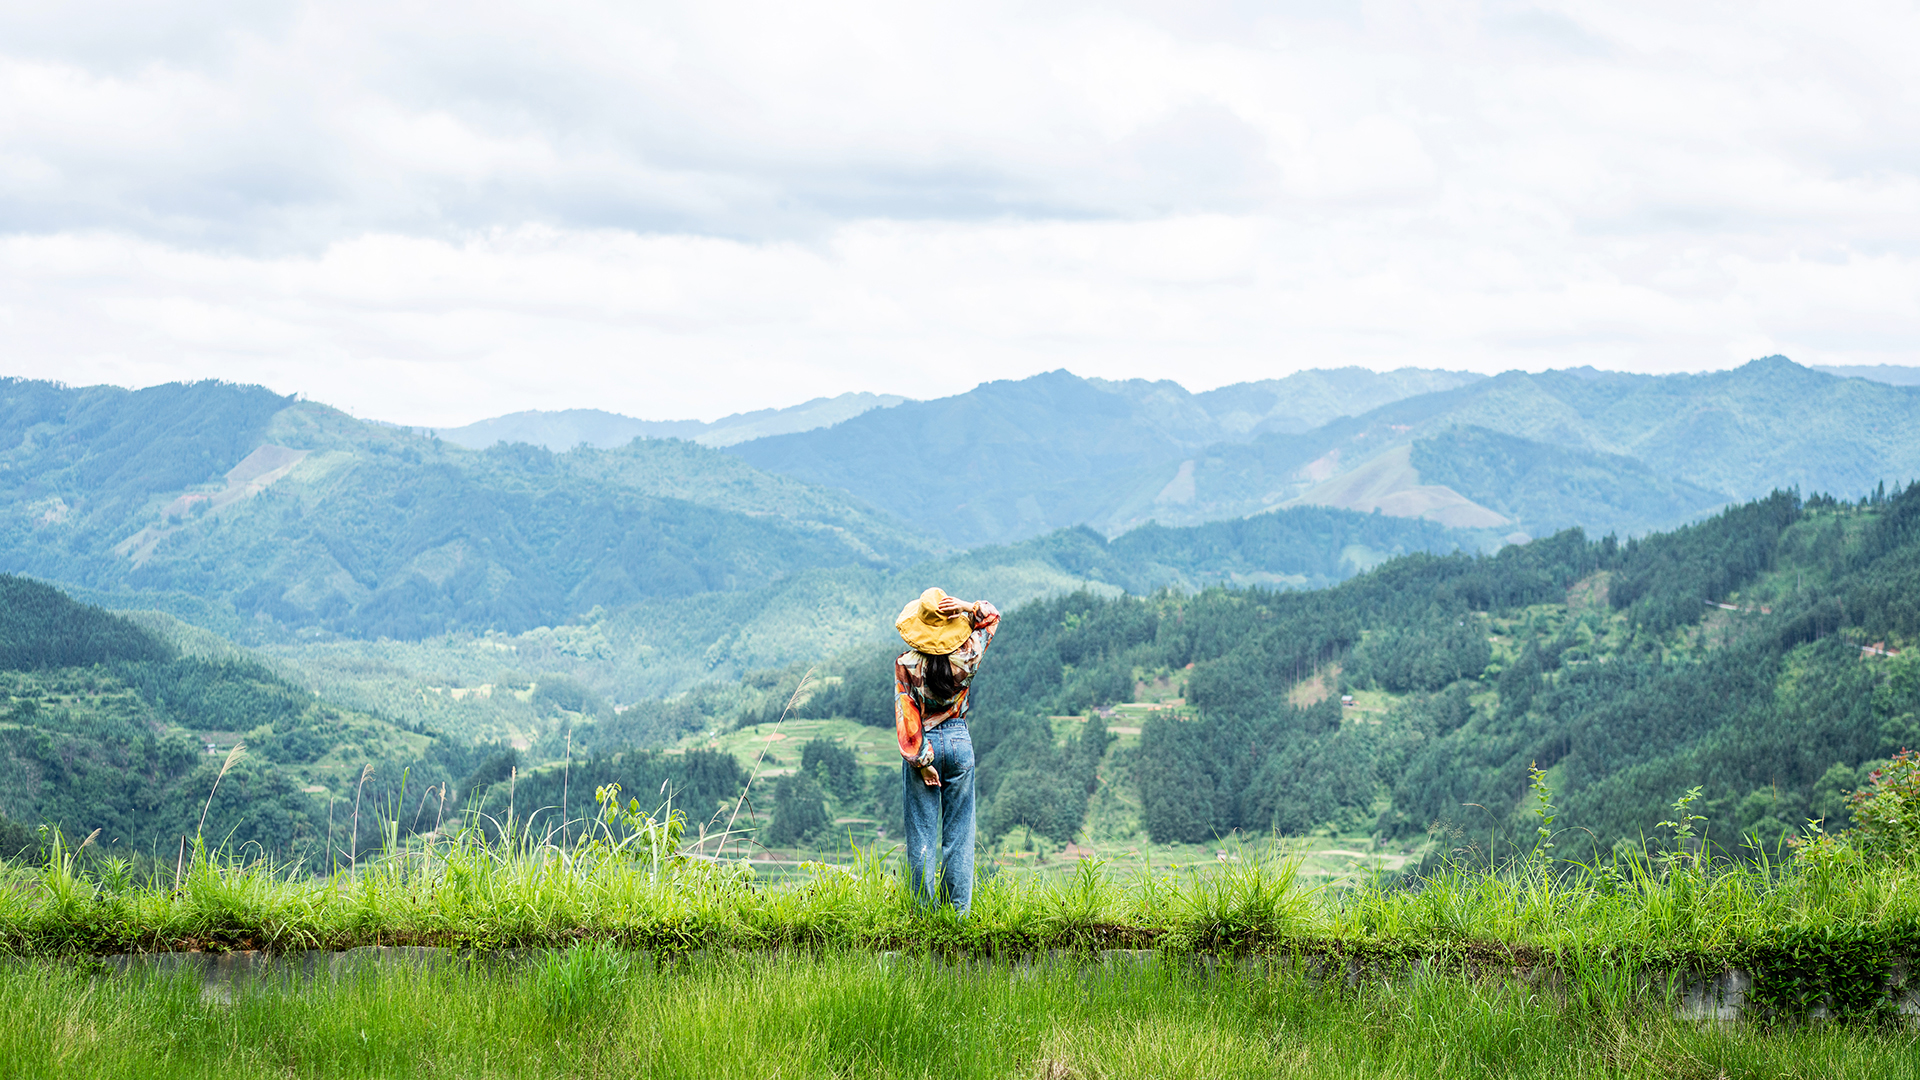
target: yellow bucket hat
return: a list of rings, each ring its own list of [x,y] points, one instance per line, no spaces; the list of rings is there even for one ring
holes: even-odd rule
[[[972,632],[972,624],[964,614],[952,617],[943,616],[937,609],[938,603],[948,595],[937,587],[930,587],[904,607],[896,622],[896,627],[906,644],[917,651],[930,655],[944,655],[952,653],[964,643]]]

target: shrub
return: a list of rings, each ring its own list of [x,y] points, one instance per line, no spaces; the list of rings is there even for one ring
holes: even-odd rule
[[[1854,824],[1853,833],[1862,847],[1871,853],[1912,858],[1920,854],[1920,755],[1911,750],[1903,750],[1885,765],[1868,773],[1868,783],[1853,796],[1851,814]]]
[[[825,832],[831,823],[825,808],[824,796],[819,786],[809,774],[803,771],[781,777],[775,784],[774,814],[766,836],[766,843],[783,846],[804,844]]]
[[[16,859],[24,861],[36,861],[40,850],[40,838],[34,829],[0,814],[0,859]]]
[[[803,745],[801,755],[801,770],[810,775],[823,787],[841,801],[850,800],[858,794],[861,779],[857,759],[852,750],[833,738],[814,738]]]

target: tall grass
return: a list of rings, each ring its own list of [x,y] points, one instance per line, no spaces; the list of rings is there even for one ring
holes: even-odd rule
[[[811,865],[777,883],[759,883],[750,863],[692,854],[677,814],[645,815],[614,791],[589,829],[566,846],[526,834],[510,821],[490,843],[478,829],[401,850],[390,846],[320,877],[303,867],[193,845],[180,872],[137,883],[122,864],[88,860],[56,841],[44,866],[15,870],[0,894],[0,953],[51,955],[187,948],[292,950],[378,944],[429,944],[483,949],[559,945],[586,938],[667,951],[717,947],[858,947],[1010,955],[1057,949],[1145,948],[1226,953],[1318,951],[1390,961],[1418,956],[1470,965],[1602,962],[1697,967],[1731,964],[1792,934],[1847,932],[1867,945],[1897,954],[1920,951],[1920,874],[1913,860],[1681,862],[1635,859],[1602,868],[1527,860],[1493,870],[1446,866],[1417,879],[1385,880],[1344,888],[1308,884],[1283,845],[1244,853],[1240,861],[1184,872],[1086,861],[1066,874],[1002,870],[983,877],[967,920],[918,906],[889,852],[855,849],[850,865]]]
[[[1186,964],[1009,969],[997,964],[953,964],[852,952],[720,955],[664,965],[598,946],[578,946],[539,966],[376,969],[336,981],[241,986],[230,1004],[208,1003],[195,982],[157,977],[93,977],[58,962],[0,966],[0,1076],[123,1077],[547,1077],[551,1076],[748,1077],[1273,1077],[1919,1077],[1920,1049],[1910,1032],[1827,1025],[1768,1031],[1745,1025],[1692,1024],[1661,1014],[1583,1008],[1515,983],[1419,973],[1396,985],[1348,989],[1287,974],[1251,977],[1229,968],[1209,974]]]
[[[398,828],[382,828],[380,850],[330,858],[327,874],[193,841],[168,875],[158,865],[144,883],[120,859],[86,858],[54,835],[44,866],[13,870],[0,892],[0,954],[63,956],[180,949],[289,951],[406,944],[485,950],[596,943],[672,954],[704,949],[850,949],[1009,958],[1060,950],[1155,949],[1167,954],[1280,955],[1362,979],[1392,978],[1414,969],[1543,975],[1574,1000],[1598,1001],[1623,986],[1671,985],[1672,976],[1742,965],[1758,976],[1757,998],[1771,1014],[1801,1013],[1823,1005],[1854,1014],[1884,1016],[1892,1000],[1881,992],[1896,965],[1920,954],[1920,859],[1865,850],[1816,834],[1795,859],[1714,860],[1682,843],[1665,855],[1579,863],[1554,859],[1551,796],[1535,770],[1541,829],[1535,846],[1494,867],[1450,861],[1423,875],[1335,887],[1302,881],[1298,859],[1278,842],[1212,867],[1182,871],[1084,861],[1067,874],[988,868],[966,919],[920,904],[890,853],[853,847],[849,865],[810,864],[779,882],[760,883],[751,863],[702,854],[729,836],[686,835],[686,820],[670,801],[650,814],[613,784],[597,789],[592,816],[538,832],[511,811],[499,822],[472,812],[465,828],[400,844]],[[1675,804],[1677,837],[1690,836],[1693,792]]]

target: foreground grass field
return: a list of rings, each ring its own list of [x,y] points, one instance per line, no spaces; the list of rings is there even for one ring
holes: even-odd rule
[[[1849,1025],[1739,1025],[1682,1021],[1633,995],[1557,997],[1514,983],[1427,975],[1355,989],[1321,986],[1292,974],[1256,977],[1171,963],[1136,967],[951,965],[849,952],[702,957],[657,969],[644,958],[602,946],[580,946],[536,964],[490,969],[385,967],[354,978],[242,988],[229,1005],[203,1002],[199,981],[137,976],[92,976],[64,961],[14,962],[0,968],[0,1077],[632,1077],[1076,1077],[1427,1077],[1896,1078],[1920,1076],[1920,1037],[1910,1029]]]

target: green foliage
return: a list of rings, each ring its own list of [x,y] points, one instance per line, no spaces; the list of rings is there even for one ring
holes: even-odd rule
[[[0,671],[27,671],[86,666],[117,661],[152,662],[170,660],[174,650],[150,633],[95,606],[77,603],[55,588],[33,580],[0,573]]]
[[[609,753],[624,747],[659,747],[672,745],[684,737],[707,729],[717,722],[701,708],[702,702],[694,695],[670,702],[647,698],[627,706],[617,713],[601,712],[592,722],[576,724],[573,731],[575,751]],[[543,748],[551,754],[551,744]]]
[[[1474,545],[1470,536],[1429,521],[1316,506],[1298,506],[1247,517],[1174,528],[1148,523],[1114,538],[1108,545],[1105,560],[1086,569],[1098,571],[1096,579],[1110,581],[1139,594],[1169,585],[1186,588],[1264,580],[1276,584],[1289,577],[1296,586],[1330,586],[1368,567],[1356,553],[1364,551],[1372,562],[1416,552],[1443,553]]]
[[[381,964],[346,978],[239,984],[231,1006],[201,1000],[199,982],[140,974],[103,978],[73,964],[31,963],[0,967],[0,1004],[15,1021],[0,1033],[0,1061],[55,1061],[71,1076],[393,1077],[415,1072],[500,1078],[629,1075],[638,1063],[660,1080],[745,1080],[777,1076],[938,1076],[955,1080],[1118,1077],[1295,1078],[1470,1076],[1582,1080],[1623,1077],[1779,1077],[1794,1080],[1880,1080],[1913,1076],[1911,1035],[1862,1025],[1703,1024],[1673,1016],[1649,995],[1620,992],[1603,980],[1595,994],[1566,1000],[1510,977],[1420,974],[1335,989],[1305,972],[1250,964],[1240,972],[1193,971],[1174,964],[943,965],[834,951],[675,959],[581,947],[532,964]]]
[[[478,799],[495,785],[506,783],[513,777],[519,765],[519,754],[511,748],[506,748],[486,757],[456,788],[456,805],[466,805]]]
[[[603,1016],[620,997],[628,966],[627,956],[605,942],[575,943],[564,951],[550,953],[540,965],[536,979],[539,995],[545,1000],[548,1017],[561,1024],[573,1024],[592,1016]]]
[[[343,790],[370,764],[373,798],[390,802],[400,797],[402,773],[412,769],[416,791],[441,786],[474,768],[466,747],[332,707],[250,659],[186,655],[125,618],[74,603],[56,591],[24,579],[2,578],[19,607],[0,609],[15,627],[31,627],[40,655],[76,663],[0,672],[0,811],[19,821],[48,824],[73,836],[99,831],[98,847],[126,858],[175,851],[203,830],[215,840],[281,856],[300,852],[322,858],[331,831],[341,850],[354,851],[379,843],[372,814],[340,821],[329,831],[327,797],[310,789]],[[221,778],[222,757],[238,737],[254,748]],[[205,753],[204,735],[219,740],[216,754]]]
[[[1692,812],[1693,805],[1701,797],[1702,788],[1696,784],[1672,803],[1673,819],[1659,821],[1655,827],[1672,830],[1672,851],[1665,857],[1668,868],[1675,869],[1690,865],[1697,869],[1703,864],[1703,856],[1696,846],[1698,839],[1695,828],[1695,822],[1704,822],[1708,819]]]
[[[262,388],[210,381],[168,384],[130,391],[106,385],[76,388],[57,383],[0,377],[0,473],[2,501],[29,512],[35,508],[61,536],[104,548],[136,529],[126,526],[156,493],[173,492],[219,477],[259,445],[270,419],[293,400]],[[33,527],[36,519],[0,522],[0,547],[15,548]],[[17,568],[50,577],[61,556],[51,545]]]
[[[494,781],[476,800],[476,807],[489,815],[475,824],[488,836],[500,837],[509,809],[534,834],[580,835],[579,820],[590,817],[593,791],[615,784],[648,807],[670,803],[698,828],[722,819],[722,807],[730,807],[747,784],[747,773],[732,755],[717,750],[697,748],[681,753],[641,750],[602,751],[561,764],[521,772],[509,782]]]
[[[1853,797],[1850,815],[1854,824],[1850,834],[1869,856],[1920,860],[1920,753],[1904,749],[1884,765],[1868,773],[1867,784]]]
[[[1263,836],[1270,831],[1298,835],[1340,818],[1347,809],[1368,802],[1376,785],[1369,734],[1353,727],[1342,728],[1339,702],[1331,700],[1305,708],[1286,707],[1265,716],[1227,716],[1187,722],[1156,715],[1144,723],[1136,772],[1143,806],[1142,823],[1155,842],[1205,843],[1237,832]]]
[[[847,718],[872,727],[892,729],[894,725],[894,665],[899,649],[890,644],[862,650],[858,658],[847,663],[839,679],[815,692],[801,708],[801,715]]]
[[[1555,834],[1552,827],[1557,814],[1552,801],[1553,793],[1546,777],[1546,773],[1535,764],[1529,764],[1529,786],[1536,800],[1535,815],[1538,821],[1534,846],[1531,855],[1534,861],[1544,864],[1551,861]]]
[[[1411,460],[1423,483],[1447,486],[1477,503],[1503,513],[1535,535],[1578,525],[1594,535],[1631,534],[1676,527],[1729,501],[1727,496],[1671,477],[1633,458],[1590,449],[1559,446],[1464,424],[1412,443]]]
[[[832,823],[826,809],[824,791],[810,772],[802,771],[778,777],[774,785],[773,818],[764,835],[764,842],[778,846],[790,846],[806,844],[824,838]]]
[[[1896,961],[1887,948],[1886,936],[1862,925],[1829,925],[1820,927],[1792,927],[1771,941],[1755,942],[1740,951],[1739,960],[1754,977],[1747,1001],[1759,1016],[1769,1019],[1799,1019],[1820,1008],[1833,1020],[1893,1021],[1900,1014],[1887,994],[1888,979]]]
[[[1371,632],[1353,651],[1346,669],[1354,684],[1374,686],[1395,693],[1440,691],[1460,680],[1479,678],[1493,658],[1484,623],[1463,613],[1452,618],[1442,616],[1408,626],[1386,626]]]
[[[1716,602],[1772,567],[1774,553],[1785,530],[1800,518],[1799,499],[1791,493],[1776,491],[1765,499],[1730,509],[1706,521],[1663,534],[1627,540],[1621,566],[1610,583],[1609,600],[1615,608],[1627,608],[1634,621],[1658,634],[1699,621],[1703,605]],[[1812,640],[1831,629],[1814,625],[1807,632],[1791,631],[1789,644]]]
[[[900,838],[905,836],[904,813],[904,783],[913,781],[906,778],[904,765],[883,767],[873,771],[868,783],[869,803],[878,821],[879,828],[889,837]],[[994,835],[990,828],[987,835]]]
[[[586,715],[596,715],[608,711],[605,702],[589,688],[577,680],[564,675],[551,675],[539,679],[532,695],[532,702],[537,709],[550,713],[563,711]]]
[[[817,784],[836,798],[844,801],[853,799],[858,795],[861,784],[860,770],[855,754],[837,739],[809,739],[801,748],[800,769],[814,778]]]
[[[37,861],[41,846],[41,840],[35,829],[0,814],[0,860]]]

